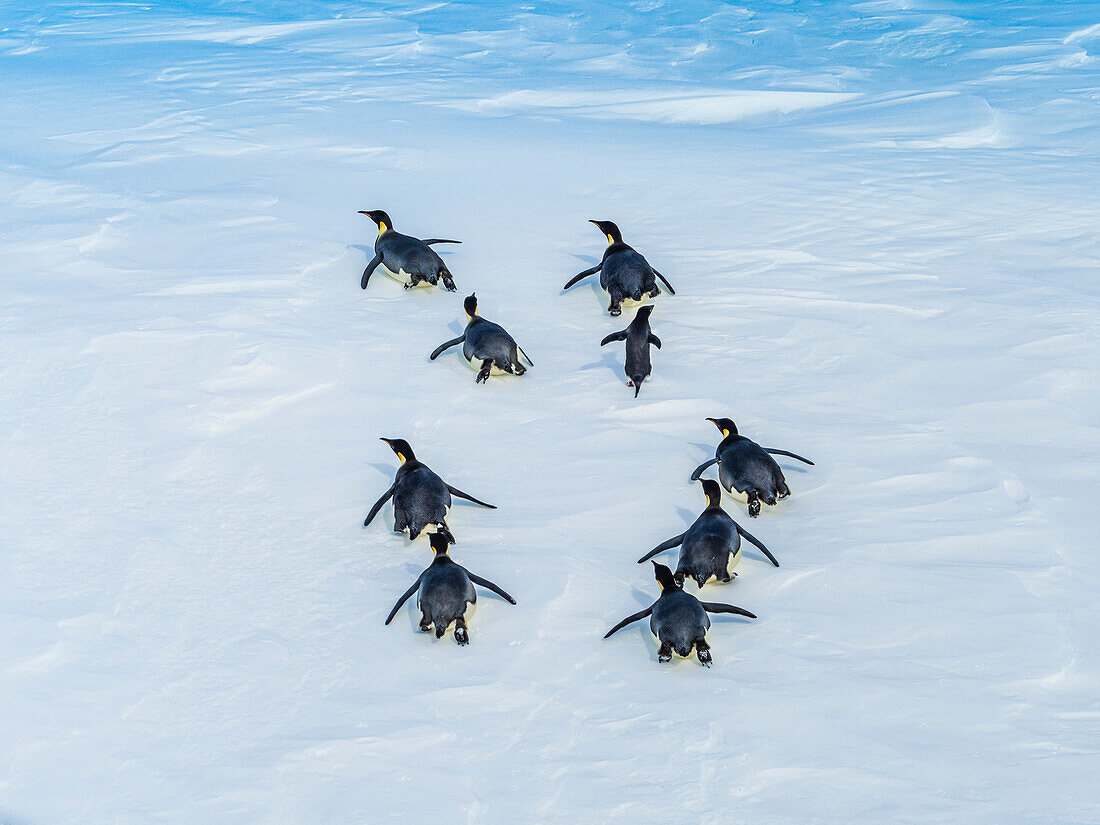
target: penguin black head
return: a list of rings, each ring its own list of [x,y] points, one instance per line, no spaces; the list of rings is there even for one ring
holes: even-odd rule
[[[654,309],[654,304],[647,304],[642,306],[637,310],[636,317],[645,320],[649,318]]]
[[[655,570],[655,577],[663,593],[682,589],[676,582],[672,572],[668,567],[655,561],[652,562]]]
[[[436,557],[448,555],[448,550],[450,542],[447,535],[442,532],[429,533],[429,543],[432,550]]]
[[[386,442],[398,457],[402,464],[415,459],[411,446],[403,439],[398,439],[380,438]]]
[[[720,506],[721,500],[721,488],[717,481],[709,479],[702,479],[702,486],[703,490],[708,502],[708,507],[713,507]]]
[[[472,294],[466,298],[464,302],[464,309],[468,319],[471,319],[478,316],[478,307],[476,295]]]
[[[711,421],[722,432],[724,437],[738,434],[737,428],[734,422],[728,418],[722,418],[718,419],[714,418],[707,418],[706,420]]]
[[[606,221],[590,220],[589,222],[593,223],[607,237],[609,245],[622,242],[622,236],[620,231],[616,224],[610,221]]]
[[[358,214],[364,214],[371,218],[378,226],[380,236],[394,226],[389,216],[385,211],[377,210],[365,211],[361,210]]]

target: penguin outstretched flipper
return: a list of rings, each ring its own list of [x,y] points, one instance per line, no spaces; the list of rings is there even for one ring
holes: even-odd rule
[[[466,569],[467,575],[472,582],[488,589],[496,593],[509,602],[514,605],[517,603],[515,599],[501,588],[495,584],[488,580],[471,573]]]
[[[453,339],[442,344],[433,351],[429,357],[429,361],[434,361],[442,352],[465,341],[465,332],[463,334],[454,339]]]
[[[644,609],[623,619],[605,634],[604,638],[608,638],[622,628],[634,622],[651,615],[653,608],[652,605]]]
[[[740,615],[753,619],[758,618],[756,615],[742,608],[727,604],[721,603],[701,602],[702,607],[709,613],[726,613]]]
[[[533,361],[529,357],[522,347],[517,344],[517,348],[519,352],[527,361],[530,366],[534,367]]]
[[[389,624],[406,601],[415,593],[419,586],[423,573],[416,580],[399,599],[392,609],[385,622],[385,626]]]
[[[382,261],[383,257],[381,253],[376,253],[375,255],[364,270],[361,280],[361,288],[365,290],[366,289],[370,278],[376,268]]]
[[[663,542],[639,559],[637,563],[643,563],[659,553],[680,545],[683,542],[686,532],[678,535]]]
[[[368,526],[386,502],[393,496],[396,486],[395,482],[372,507],[364,521],[364,527]]]
[[[627,337],[627,330],[623,330],[618,332],[609,334],[602,340],[600,345],[604,346],[612,342],[625,341]]]
[[[775,567],[780,567],[779,563],[770,551],[757,539],[751,534],[735,523],[736,529],[739,534],[763,552]]]
[[[770,454],[781,455],[793,458],[812,466],[816,466],[812,461],[791,452],[779,449],[769,448],[764,448],[766,452]]]
[[[665,277],[661,273],[654,269],[653,272],[656,277],[665,285],[671,295],[675,295],[676,293],[674,289]]]
[[[595,266],[581,272],[568,281],[563,288],[563,291],[567,290],[584,278],[601,271],[600,270],[603,265],[602,261]]]
[[[718,463],[719,459],[717,458],[712,458],[698,466],[691,475],[690,480],[694,481],[698,480],[702,473],[711,465]]]
[[[453,495],[470,501],[481,506],[491,509],[497,509],[497,507],[477,499],[470,495],[448,484],[446,485],[449,492]]]
[[[457,240],[443,239],[432,238],[430,239],[423,239],[422,243],[429,245],[441,243],[456,244],[461,244],[462,242]]]
[[[648,338],[648,342],[656,347],[656,348],[661,349],[662,346],[660,338],[654,334],[650,333]]]

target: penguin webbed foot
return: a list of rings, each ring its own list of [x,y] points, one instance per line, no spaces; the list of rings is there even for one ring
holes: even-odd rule
[[[759,516],[761,509],[761,504],[757,493],[750,493],[748,499],[748,514],[751,518],[755,518]]]
[[[709,668],[711,665],[713,660],[709,646],[705,641],[696,642],[696,650],[697,656],[701,665]]]
[[[422,632],[427,632],[431,631],[432,627],[432,623],[430,619],[422,615],[421,620],[419,624],[419,630]]]
[[[620,316],[622,311],[620,306],[616,305],[611,305],[609,308],[609,314],[614,317]]]
[[[672,647],[666,643],[662,643],[658,650],[658,662],[660,663],[671,662],[673,655]]]
[[[475,379],[475,383],[483,383],[487,381],[490,376],[492,367],[492,360],[485,360]]]
[[[455,642],[460,646],[465,646],[469,644],[469,640],[468,631],[464,619],[461,618],[456,621],[456,625],[454,633]]]
[[[444,288],[448,291],[455,292],[457,288],[449,272],[443,269],[440,274],[440,278],[442,281]]]

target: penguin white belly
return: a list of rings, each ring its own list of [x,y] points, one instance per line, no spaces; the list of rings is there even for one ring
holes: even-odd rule
[[[469,365],[475,372],[479,372],[481,370],[482,360],[474,358],[476,359],[466,359]],[[490,375],[497,375],[495,376],[510,374],[507,371],[499,369],[494,362],[490,370]]]
[[[640,301],[636,301],[632,298],[629,297],[623,298],[620,305],[623,307],[630,308],[651,302],[647,293]]]
[[[411,284],[412,278],[411,274],[407,273],[402,269],[397,272],[392,271],[383,263],[379,265],[387,276],[405,285]],[[417,286],[417,288],[432,286],[428,281],[421,281]]]
[[[741,560],[742,554],[740,546],[737,551],[729,556],[726,569],[728,575],[732,575],[735,569]]]
[[[726,496],[739,502],[743,503],[747,503],[748,499],[748,496],[746,492],[739,492],[735,488],[726,492]]]

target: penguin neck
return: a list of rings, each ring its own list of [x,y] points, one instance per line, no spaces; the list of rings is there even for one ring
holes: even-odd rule
[[[731,444],[744,439],[744,437],[736,433],[732,433],[725,436],[718,446],[718,450],[720,450]]]

